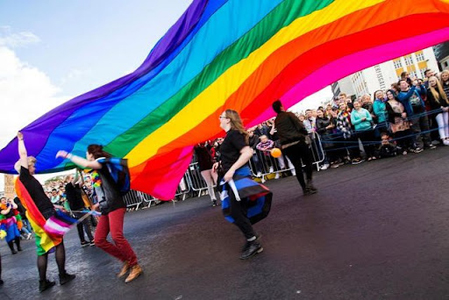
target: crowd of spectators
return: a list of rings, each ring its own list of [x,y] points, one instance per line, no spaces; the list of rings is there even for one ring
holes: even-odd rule
[[[368,94],[349,97],[346,93],[342,93],[325,105],[296,114],[307,130],[312,141],[313,152],[321,170],[338,167],[344,164],[356,164],[377,159],[412,153],[420,153],[426,149],[435,149],[437,145],[445,146],[449,145],[449,128],[448,124],[449,96],[449,71],[445,70],[436,75],[432,70],[425,70],[425,79],[411,78],[408,72],[403,72],[398,82],[392,83],[389,89],[375,91],[372,96]],[[275,173],[278,179],[280,171],[287,169],[295,173],[290,162],[283,155],[274,159],[269,152],[274,148],[279,148],[279,141],[274,123],[274,117],[248,130],[250,138],[249,143],[254,152],[251,164],[255,177],[261,177],[264,181],[264,174]],[[218,161],[220,154],[220,145],[223,139],[219,138],[207,144],[212,156]]]

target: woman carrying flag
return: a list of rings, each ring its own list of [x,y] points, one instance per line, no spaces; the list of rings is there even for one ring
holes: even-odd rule
[[[227,220],[235,224],[242,232],[246,239],[240,259],[245,260],[263,251],[262,247],[259,240],[259,236],[254,230],[252,225],[263,218],[267,215],[271,204],[271,192],[251,179],[248,162],[253,155],[253,149],[248,145],[249,136],[247,132],[244,128],[240,116],[236,111],[228,109],[220,115],[220,127],[226,132],[226,136],[221,146],[221,162],[214,164],[213,169],[222,179],[220,184],[222,189],[221,194],[223,211]]]
[[[55,208],[47,196],[38,180],[34,177],[36,160],[33,156],[27,156],[27,151],[24,142],[24,136],[20,131],[17,135],[18,141],[18,150],[20,159],[15,165],[15,169],[20,174],[15,183],[15,187],[16,193],[27,211],[27,217],[31,224],[35,232],[37,249],[37,264],[40,278],[39,283],[39,290],[42,292],[55,285],[55,282],[49,281],[46,277],[46,273],[48,261],[48,253],[54,251],[59,273],[60,284],[62,285],[74,279],[76,275],[68,274],[65,269],[65,250],[62,235],[52,231],[51,233],[47,227],[48,222],[56,213]]]
[[[108,152],[104,151],[101,145],[92,144],[88,146],[86,155],[87,159],[72,154],[62,150],[57,153],[56,157],[62,157],[70,160],[79,166],[85,168],[94,169],[91,173],[93,182],[93,186],[98,199],[98,205],[101,213],[94,237],[96,246],[123,262],[123,268],[117,276],[122,277],[130,271],[125,281],[127,283],[135,279],[143,272],[137,261],[137,256],[123,234],[124,217],[126,210],[126,206],[122,196],[121,190],[129,188],[129,178],[122,178],[128,173],[127,160],[113,157]],[[109,232],[114,243],[109,242],[107,239]]]

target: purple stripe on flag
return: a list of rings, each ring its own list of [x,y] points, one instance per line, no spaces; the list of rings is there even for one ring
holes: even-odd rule
[[[27,143],[28,152],[36,155],[41,152],[46,143],[49,136],[55,129],[59,125],[72,115],[74,111],[99,99],[106,96],[116,90],[129,84],[156,67],[174,51],[184,40],[199,21],[209,0],[195,0],[189,7],[179,20],[177,21],[157,44],[139,68],[132,73],[91,91],[76,97],[69,101],[57,107],[36,120],[21,130],[28,138]],[[8,161],[8,157],[13,157],[17,156],[17,138],[14,138],[1,152],[0,161]],[[36,127],[40,127],[39,136],[34,136],[32,134]],[[11,169],[2,168],[2,172],[13,172],[13,167],[11,164]],[[33,137],[31,141],[28,137]]]

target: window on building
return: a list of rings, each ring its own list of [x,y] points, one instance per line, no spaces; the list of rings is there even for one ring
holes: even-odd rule
[[[419,73],[420,71],[420,78],[425,78],[425,74],[424,74],[427,69],[425,67],[424,69],[420,69]]]
[[[420,52],[416,54],[416,58],[418,62],[423,61],[425,60],[423,52]]]
[[[394,65],[395,69],[403,68],[402,67],[402,65],[400,60],[394,60]]]
[[[411,56],[407,56],[405,57],[404,57],[406,65],[408,66],[413,65],[413,60]]]

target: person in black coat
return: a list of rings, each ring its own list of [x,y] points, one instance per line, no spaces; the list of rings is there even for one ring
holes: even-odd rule
[[[313,170],[312,163],[312,155],[310,147],[310,140],[307,131],[302,123],[296,116],[296,115],[290,112],[286,112],[281,102],[277,99],[272,105],[273,110],[278,114],[275,120],[275,124],[283,153],[288,157],[294,166],[296,171],[296,176],[299,183],[303,190],[304,195],[316,194],[317,190],[312,182],[312,174]],[[302,163],[305,165],[306,181],[304,179]]]
[[[82,191],[81,187],[82,183],[82,179],[76,180],[73,175],[68,175],[66,178],[67,183],[65,187],[66,197],[73,215],[78,219],[85,217],[85,213],[81,212],[85,209],[85,204],[82,198]],[[94,238],[92,234],[92,230],[90,222],[90,218],[85,218],[81,222],[77,224],[77,229],[81,245],[83,247],[90,245],[90,246],[94,246]],[[89,239],[89,243],[85,239],[84,232],[86,233]]]

